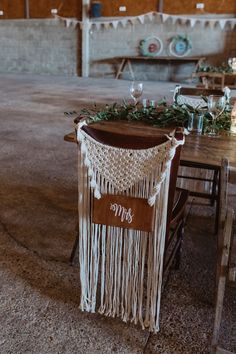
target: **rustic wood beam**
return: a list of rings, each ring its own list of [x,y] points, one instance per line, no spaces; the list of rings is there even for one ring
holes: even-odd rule
[[[159,4],[158,11],[161,13],[163,13],[164,7],[164,0],[159,0]]]
[[[82,3],[82,29],[81,27],[82,33],[82,77],[88,77],[89,75],[89,64],[90,66],[89,59],[89,29],[90,31],[89,22],[89,16],[90,0],[83,0]]]
[[[29,9],[29,0],[25,0],[25,6],[24,10],[25,14],[25,18],[28,19],[30,18]]]

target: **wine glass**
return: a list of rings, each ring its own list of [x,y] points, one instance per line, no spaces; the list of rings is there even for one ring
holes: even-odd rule
[[[130,94],[131,96],[134,101],[134,105],[137,105],[138,101],[138,99],[142,96],[143,90],[143,83],[141,82],[137,82],[133,81],[130,86]]]
[[[212,124],[209,132],[208,133],[209,136],[217,136],[216,123],[217,118],[222,114],[225,108],[226,102],[226,97],[224,96],[214,95],[210,95],[208,98],[208,110],[210,114],[212,117]]]
[[[236,58],[229,58],[228,61],[228,65],[233,69],[231,70],[236,71]]]

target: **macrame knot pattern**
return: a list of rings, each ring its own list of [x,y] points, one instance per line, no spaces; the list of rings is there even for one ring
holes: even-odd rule
[[[207,104],[206,103],[203,98],[195,98],[190,96],[178,95],[177,97],[177,101],[178,105],[187,105],[185,104],[192,106],[194,108],[201,108],[206,107]]]
[[[88,175],[91,177],[90,182],[90,187],[94,189],[94,197],[100,199],[101,197],[101,188],[100,184],[101,180],[110,185],[119,193],[121,193],[129,189],[137,183],[153,176],[153,190],[150,195],[148,201],[151,206],[154,205],[156,197],[160,190],[160,186],[165,178],[169,167],[174,156],[176,147],[183,142],[178,142],[174,137],[169,137],[168,141],[164,143],[148,149],[126,149],[113,147],[99,143],[85,132],[79,129],[78,132],[78,140],[81,145],[81,151],[84,157],[84,163],[88,169]],[[161,169],[157,169],[157,166],[161,166]]]

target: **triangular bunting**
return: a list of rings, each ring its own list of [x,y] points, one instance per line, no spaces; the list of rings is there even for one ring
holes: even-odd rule
[[[179,18],[176,16],[171,16],[172,22],[174,25],[178,22]]]
[[[215,20],[210,20],[209,23],[209,25],[211,29],[215,28],[215,27],[217,23],[217,21]]]
[[[236,24],[236,22],[232,21],[229,22],[229,23],[232,30],[233,30]]]
[[[162,16],[162,20],[164,24],[168,19],[169,19],[170,15],[166,14],[163,13]]]
[[[117,21],[112,21],[111,23],[113,28],[116,29],[117,29],[119,22]]]
[[[123,19],[125,20],[121,20],[120,22],[123,27],[126,27],[127,25],[127,19]]]
[[[226,20],[224,19],[222,19],[218,21],[221,29],[223,30],[225,26],[226,22]]]
[[[109,22],[105,22],[104,24],[104,28],[107,29],[109,29],[110,25],[110,23]]]
[[[67,28],[70,27],[71,21],[70,19],[66,19],[65,22]]]
[[[233,29],[236,25],[236,18],[226,18],[220,19],[208,18],[192,17],[173,15],[157,12],[148,12],[148,13],[136,16],[130,17],[122,18],[118,20],[104,21],[105,22],[99,21],[90,22],[88,18],[87,21],[90,25],[86,27],[92,28],[90,27],[94,26],[98,30],[102,27],[109,30],[109,27],[117,28],[120,24],[122,27],[126,27],[129,22],[133,25],[138,22],[144,25],[146,16],[149,21],[153,21],[153,17],[158,17],[159,21],[164,23],[170,19],[175,26],[178,22],[183,25],[189,25],[192,29],[196,24],[200,24],[203,26],[209,26],[212,30],[218,23],[222,31],[227,26]],[[64,21],[63,22],[67,28],[71,26],[75,28],[79,24],[81,29],[84,25],[79,21],[73,18],[67,18],[59,16],[55,13],[52,14],[56,20]]]
[[[147,14],[148,19],[151,21],[153,18],[153,13],[151,12]]]
[[[138,16],[138,20],[139,20],[141,24],[144,24],[145,20],[144,15],[140,15],[142,16]]]
[[[196,23],[196,19],[195,18],[191,18],[190,21],[190,27],[193,28],[194,27]]]
[[[133,18],[130,18],[126,21],[129,22],[133,25],[136,21],[136,17],[131,17]]]
[[[73,28],[76,28],[79,22],[80,21],[74,20],[72,20],[71,23]]]
[[[184,25],[185,24],[187,23],[188,19],[181,17],[179,19],[180,24]]]

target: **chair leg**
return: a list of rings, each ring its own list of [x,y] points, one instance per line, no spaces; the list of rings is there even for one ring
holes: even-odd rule
[[[218,185],[218,192],[216,198],[216,204],[215,221],[214,230],[215,234],[217,234],[219,229],[219,225],[220,211],[220,205],[221,191],[221,187],[219,182]]]
[[[146,354],[146,350],[148,346],[152,333],[150,332],[149,332],[147,337],[145,343],[143,350],[143,354]]]
[[[217,283],[217,288],[216,299],[215,314],[213,331],[212,340],[211,347],[212,345],[212,353],[216,352],[219,336],[220,331],[220,327],[222,316],[224,300],[226,281],[228,274],[228,270],[229,258],[232,230],[233,221],[234,217],[234,213],[232,209],[228,208],[227,210],[225,223],[223,231],[223,235],[222,250],[218,250],[220,262],[218,260],[219,268],[217,271],[218,276]]]
[[[218,182],[217,184],[218,178],[218,170],[215,170],[213,176],[212,185],[211,200],[211,204],[213,207],[216,198],[217,192],[217,188]]]
[[[181,247],[181,242],[176,253],[175,261],[174,266],[175,270],[179,270],[180,269],[181,257],[182,250]]]
[[[176,252],[174,266],[175,270],[179,270],[181,261],[182,250],[182,246],[184,231],[184,221],[182,221],[177,232],[177,237],[179,241],[180,239],[179,244]]]
[[[76,233],[76,237],[73,247],[70,257],[70,264],[73,265],[76,252],[79,241],[79,231],[77,226],[76,230],[77,229]]]

